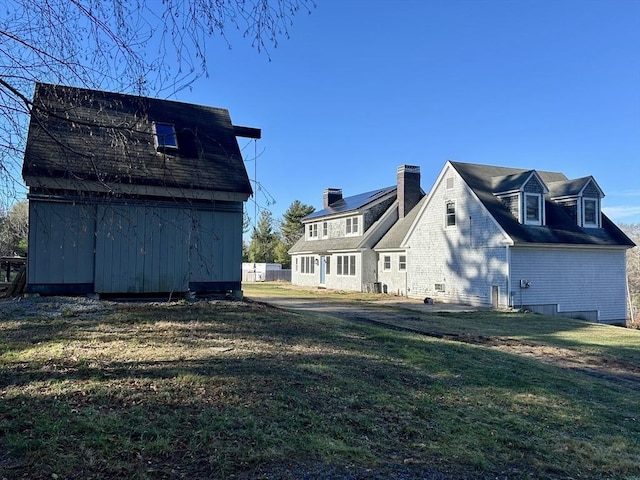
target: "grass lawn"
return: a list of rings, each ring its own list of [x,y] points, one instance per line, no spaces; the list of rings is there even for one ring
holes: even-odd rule
[[[0,321],[0,478],[142,478],[293,478],[284,474],[295,466],[331,465],[349,468],[355,478],[373,478],[374,473],[398,466],[420,478],[419,472],[441,472],[449,478],[567,479],[640,479],[640,331],[516,313],[415,314],[414,321],[436,332],[463,333],[571,353],[578,361],[582,356],[619,366],[636,381],[621,382],[499,348],[491,342],[477,344],[448,340],[322,316],[291,313],[250,302],[182,302],[121,304],[88,315],[68,307],[55,316],[47,311]],[[271,285],[245,286],[245,295],[311,295],[356,302],[373,298],[365,295],[293,290]]]

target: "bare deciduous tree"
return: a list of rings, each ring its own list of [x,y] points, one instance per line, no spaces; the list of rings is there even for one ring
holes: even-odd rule
[[[149,0],[127,1],[123,0],[5,0],[0,10],[0,183],[0,193],[14,195],[21,182],[20,169],[30,110],[34,83],[39,81],[130,93],[169,96],[207,73],[207,42],[214,37],[231,46],[227,29],[239,31],[258,52],[268,53],[268,49],[277,46],[279,37],[288,37],[288,29],[294,16],[301,10],[309,12],[315,5],[314,0],[164,0],[160,2]]]
[[[629,291],[633,308],[634,318],[632,320],[640,325],[640,237],[640,224],[621,224],[620,227],[637,246],[627,251],[627,272]]]

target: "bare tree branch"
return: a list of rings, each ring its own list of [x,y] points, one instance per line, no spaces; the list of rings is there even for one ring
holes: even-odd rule
[[[276,48],[280,37],[288,38],[293,17],[301,11],[311,12],[315,5],[314,0],[165,0],[161,2],[142,0],[131,2],[123,0],[5,0],[0,11],[0,139],[0,194],[8,198],[15,197],[21,189],[20,170],[30,114],[33,108],[31,101],[35,82],[44,82],[146,95],[173,94],[208,73],[207,44],[216,36],[231,49],[231,42],[227,32],[229,28],[240,32],[258,52],[264,52],[269,58],[268,47]],[[150,47],[156,48],[157,55],[147,57]]]

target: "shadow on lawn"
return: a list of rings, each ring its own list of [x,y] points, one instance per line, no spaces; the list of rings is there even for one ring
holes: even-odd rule
[[[0,458],[0,473],[19,472],[34,478],[70,477],[135,478],[223,478],[268,462],[322,461],[344,464],[410,463],[421,465],[441,465],[453,474],[520,472],[520,478],[561,478],[588,471],[589,460],[575,450],[608,435],[619,437],[615,460],[628,472],[634,438],[640,438],[638,425],[619,421],[636,410],[637,402],[628,401],[629,392],[600,385],[535,361],[478,346],[440,340],[320,317],[308,318],[259,305],[217,306],[204,303],[191,305],[122,307],[98,320],[66,319],[51,327],[41,323],[8,332],[6,349],[20,355],[26,331],[41,344],[58,343],[71,354],[3,362],[0,374],[2,447],[8,454]],[[121,352],[108,349],[126,342],[130,360],[117,360]]]

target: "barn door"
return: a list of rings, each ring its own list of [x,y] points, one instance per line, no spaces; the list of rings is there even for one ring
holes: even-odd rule
[[[188,257],[190,230],[190,220],[188,212],[175,208],[117,205],[98,207],[96,243],[95,293],[158,293],[187,291],[189,274]]]

